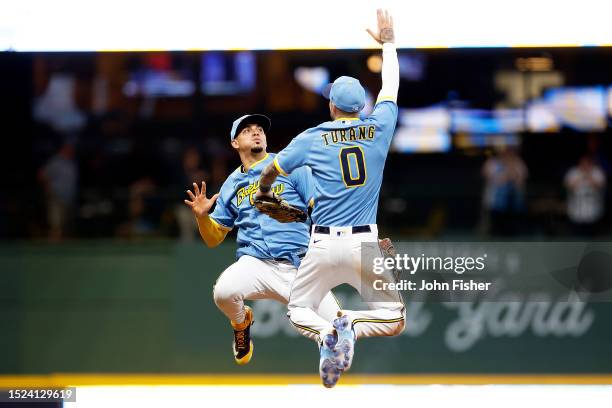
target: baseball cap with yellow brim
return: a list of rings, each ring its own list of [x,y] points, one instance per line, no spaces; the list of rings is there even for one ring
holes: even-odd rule
[[[236,119],[233,123],[230,135],[233,141],[238,134],[247,126],[253,124],[257,124],[263,128],[264,132],[268,132],[271,126],[271,120],[266,116],[262,114],[248,114]]]
[[[341,76],[332,83],[325,87],[323,91],[323,96],[331,101],[335,106],[343,111],[353,113],[361,111],[365,105],[366,95],[365,90],[358,80],[355,78],[347,76]]]

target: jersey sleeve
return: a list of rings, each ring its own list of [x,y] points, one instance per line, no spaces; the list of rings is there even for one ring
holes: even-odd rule
[[[225,238],[229,230],[214,221],[208,215],[203,217],[196,217],[197,222],[199,231],[202,238],[208,247],[212,248],[218,246]]]
[[[393,100],[382,100],[376,104],[372,113],[368,118],[367,121],[373,123],[376,127],[376,128],[381,130],[387,142],[390,143],[395,130],[398,116],[398,106]]]
[[[212,222],[217,224],[221,228],[229,231],[234,227],[234,223],[237,215],[236,211],[232,207],[232,199],[234,194],[233,187],[228,179],[223,185],[220,192],[219,198],[217,199],[215,209],[209,216]]]
[[[308,132],[304,132],[294,138],[287,147],[277,154],[274,160],[274,164],[278,172],[286,176],[297,168],[307,164],[308,153],[312,144],[312,139]]]
[[[307,208],[313,204],[314,200],[314,181],[310,167],[306,166],[302,166],[290,174],[290,178],[292,182],[294,188],[302,200],[304,208]]]

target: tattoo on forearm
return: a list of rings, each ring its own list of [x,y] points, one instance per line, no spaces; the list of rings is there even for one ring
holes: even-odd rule
[[[383,43],[392,42],[394,42],[394,32],[393,28],[383,28],[380,32],[380,38]]]
[[[265,185],[260,183],[259,190],[263,193],[267,193],[271,190],[271,186],[269,185]]]

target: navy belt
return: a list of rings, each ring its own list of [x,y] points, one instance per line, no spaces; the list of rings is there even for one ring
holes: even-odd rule
[[[277,257],[279,258],[272,258],[273,261],[280,262],[292,262],[291,259],[282,257]],[[303,259],[305,257],[305,253],[301,253],[303,254],[297,255],[299,259]]]
[[[369,225],[362,225],[360,226],[352,226],[352,232],[353,234],[362,233],[367,233],[371,232],[371,229]],[[317,225],[314,229],[314,233],[325,234],[329,235],[330,233],[330,227],[326,226],[321,226]]]

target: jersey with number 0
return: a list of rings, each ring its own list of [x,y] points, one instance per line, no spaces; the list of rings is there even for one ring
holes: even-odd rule
[[[305,223],[281,223],[259,212],[254,205],[255,195],[259,187],[259,179],[262,171],[274,158],[275,154],[267,154],[264,159],[252,165],[245,173],[241,167],[235,170],[223,184],[214,210],[209,217],[222,228],[229,230],[238,227],[237,242],[237,258],[243,255],[249,255],[262,259],[278,258],[293,259],[305,253],[309,239],[309,225]],[[306,211],[313,196],[314,186],[310,169],[306,167],[299,171],[286,177],[279,177],[272,187],[273,191],[292,205]]]
[[[315,224],[329,226],[350,226],[376,223],[377,208],[384,167],[389,148],[396,125],[398,110],[396,103],[387,99],[378,103],[369,117],[361,118],[347,118],[326,122],[305,131],[293,139],[291,143],[277,155],[274,162],[277,169],[283,176],[306,164],[311,168],[315,182],[314,208],[312,218]]]

